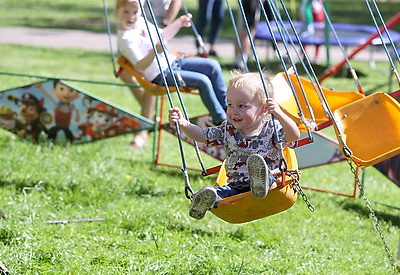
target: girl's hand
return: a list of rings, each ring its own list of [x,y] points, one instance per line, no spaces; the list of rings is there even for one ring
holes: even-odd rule
[[[161,42],[157,42],[156,47],[157,54],[158,53],[162,53],[163,51],[162,47]]]
[[[191,26],[191,22],[192,14],[189,13],[181,16],[180,15],[179,21],[180,19],[181,27],[189,27]]]

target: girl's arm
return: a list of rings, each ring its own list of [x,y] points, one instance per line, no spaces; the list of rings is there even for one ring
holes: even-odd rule
[[[287,142],[293,142],[299,139],[300,135],[300,132],[295,122],[288,116],[284,113],[278,104],[274,99],[270,98],[268,99],[267,100],[267,109],[268,113],[272,114],[281,124],[285,133],[286,141]]]
[[[183,27],[189,27],[190,25],[190,20],[192,16],[191,14],[186,14],[188,15],[183,15],[178,18],[170,24],[163,29],[162,36],[163,40],[166,42],[175,36],[182,26]],[[140,70],[144,70],[149,66],[151,65],[155,57],[154,51],[150,50],[146,56],[137,62],[135,66]],[[157,53],[161,53],[163,52],[161,43],[159,41],[156,45],[156,47]]]
[[[178,108],[173,108],[169,109],[169,121],[171,126],[174,127],[177,122],[179,126],[182,131],[191,139],[200,142],[206,142],[206,139],[202,130],[203,129],[196,125],[191,123],[183,117],[182,113],[181,112]]]
[[[170,24],[163,29],[163,38],[166,42],[171,39],[177,34],[181,27],[190,27],[191,24],[190,21],[192,17],[193,16],[189,13],[190,14],[183,15],[178,18],[175,20]]]
[[[143,71],[144,70],[151,65],[155,57],[154,51],[152,48],[145,57],[138,61],[135,65],[136,68]],[[159,41],[156,45],[157,54],[163,52],[161,43]]]

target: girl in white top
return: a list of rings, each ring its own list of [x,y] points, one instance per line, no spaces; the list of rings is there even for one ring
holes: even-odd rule
[[[139,0],[117,0],[116,11],[119,22],[118,27],[118,46],[119,50],[134,66],[138,71],[142,72],[146,79],[158,85],[162,85],[161,69],[164,72],[168,85],[174,85],[173,78],[168,69],[166,57],[163,52],[161,44],[158,40],[158,36],[156,32],[156,27],[148,21],[148,26],[142,16]],[[207,58],[178,58],[172,54],[167,54],[167,57],[175,72],[179,72],[183,80],[187,86],[197,88],[200,94],[202,100],[209,112],[213,120],[214,124],[220,124],[226,117],[226,85],[222,75],[221,67],[217,61]],[[165,45],[167,41],[173,38],[182,27],[190,27],[191,14],[181,16],[163,29],[158,29],[161,35]],[[159,61],[161,66],[159,66],[153,49],[152,40],[156,45],[156,49]],[[146,27],[149,26],[150,33]],[[142,108],[147,106],[142,104]]]

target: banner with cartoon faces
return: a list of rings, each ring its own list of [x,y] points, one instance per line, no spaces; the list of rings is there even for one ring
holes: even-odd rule
[[[0,92],[0,127],[12,132],[21,137],[35,143],[43,142],[62,143],[77,143],[88,142],[144,129],[153,129],[154,122],[138,115],[131,113],[60,80],[49,80]]]

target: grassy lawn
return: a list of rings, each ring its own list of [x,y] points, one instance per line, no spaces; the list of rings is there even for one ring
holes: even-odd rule
[[[0,260],[14,274],[337,274],[388,274],[393,273],[382,241],[375,228],[364,201],[305,189],[306,194],[316,210],[312,214],[300,196],[294,206],[285,212],[249,223],[234,225],[226,223],[209,213],[199,222],[188,217],[189,201],[185,198],[183,177],[179,169],[152,165],[152,144],[141,150],[129,150],[130,134],[65,148],[61,146],[50,147],[34,145],[0,129],[0,209],[8,215],[8,219],[0,219]],[[0,71],[120,83],[112,74],[108,51],[71,50],[9,45],[0,45],[1,58]],[[96,0],[80,1],[21,1],[3,0],[0,4],[0,25],[41,27],[80,28],[96,31],[104,31],[101,2]],[[376,202],[399,206],[399,188],[371,166],[363,175],[366,194],[376,214],[387,245],[396,259],[398,246],[400,220],[399,211]],[[354,178],[347,163],[340,163],[302,170],[300,183],[307,187],[322,188],[345,193],[353,193]],[[76,86],[134,112],[139,113],[139,107],[126,86],[71,82]],[[354,62],[355,69],[361,73],[360,81],[368,92],[387,91],[388,76],[362,62]],[[165,133],[163,143],[163,161],[180,166],[181,162],[177,139]],[[26,85],[40,80],[35,78],[0,75],[0,90]],[[354,81],[348,78],[332,77],[323,82],[323,86],[343,90],[356,91]],[[213,184],[216,176],[202,177],[195,171],[189,171],[190,182],[194,189]],[[184,100],[190,115],[200,114],[205,110],[199,98],[187,95]],[[193,147],[184,145],[185,157],[190,167],[198,167]],[[102,220],[89,222],[50,223],[48,221],[100,218]],[[204,156],[207,168],[219,163],[214,159]],[[220,60],[227,78],[230,60]],[[388,62],[377,63],[378,69],[388,71]],[[194,7],[196,1],[187,1],[189,7]],[[333,131],[329,128],[326,133],[334,137]],[[108,1],[110,8],[114,2]],[[347,16],[359,20],[365,19]]]

